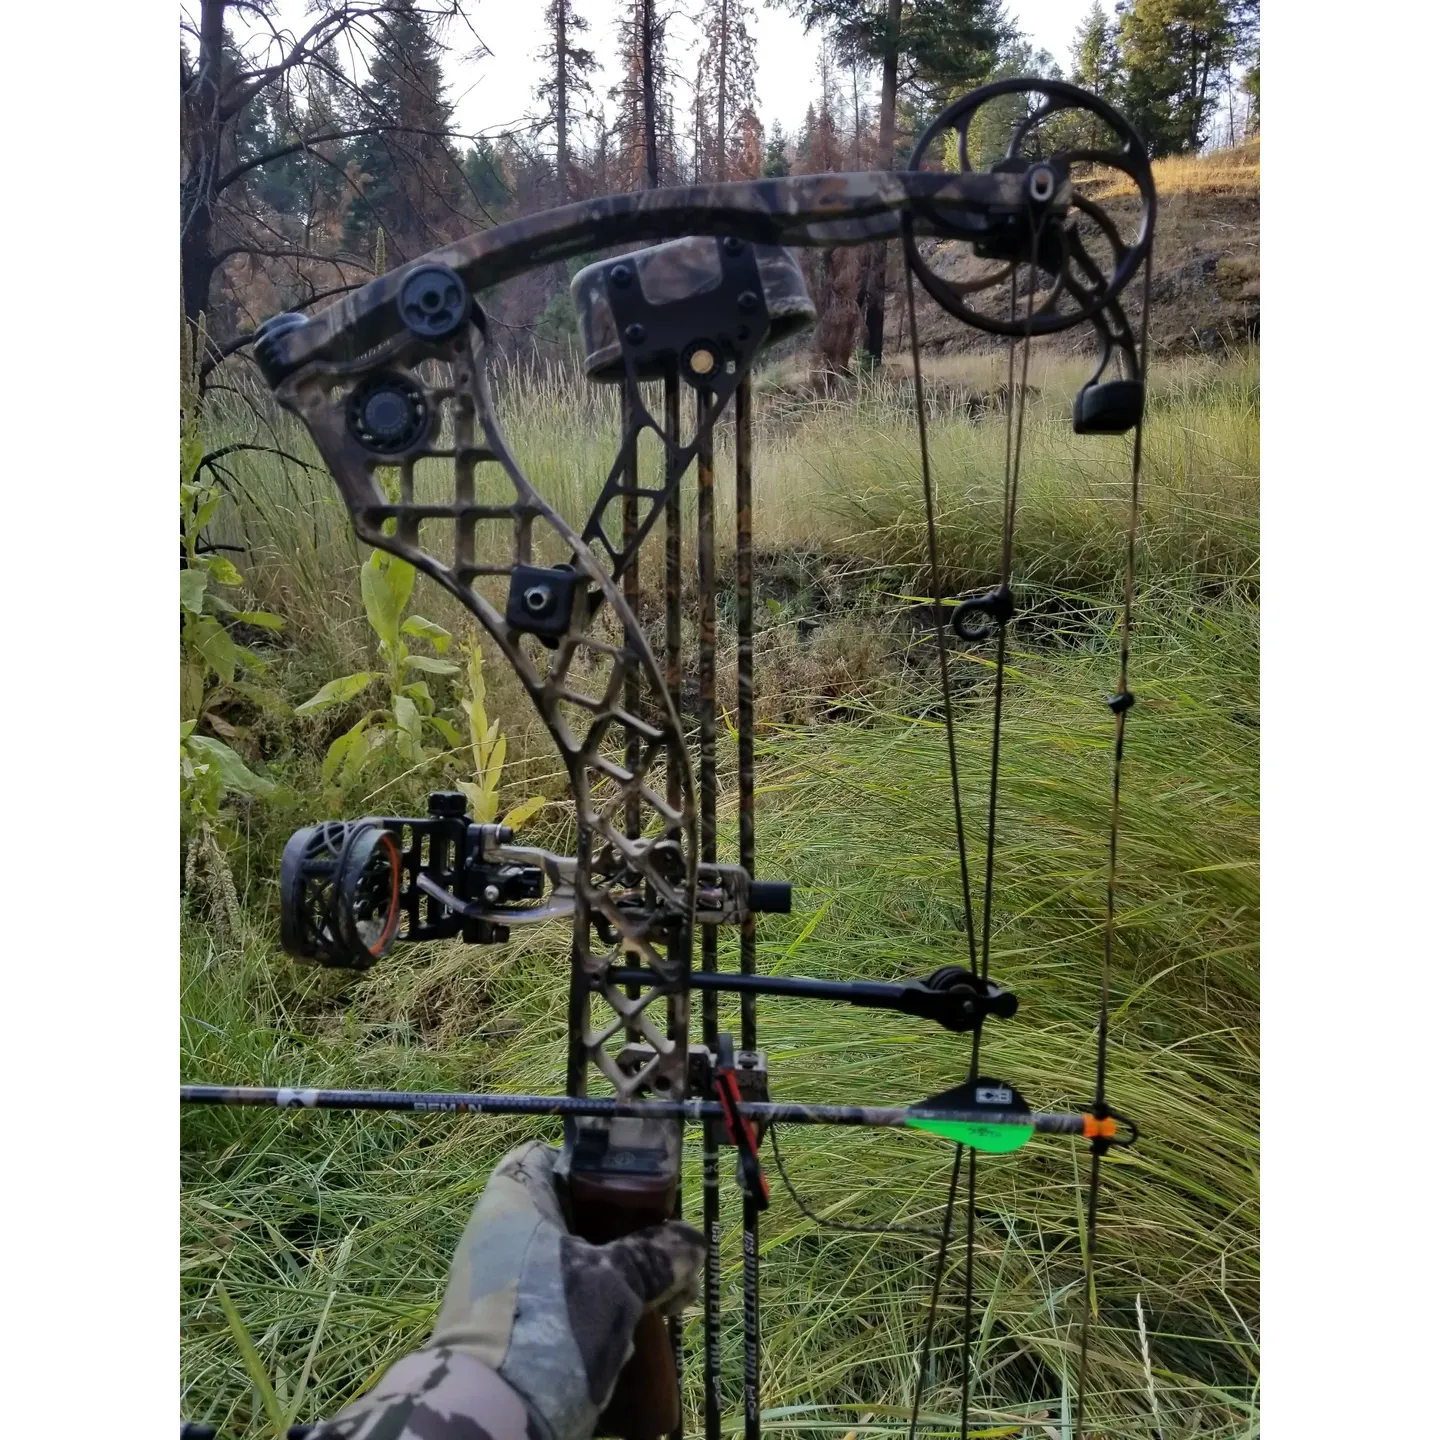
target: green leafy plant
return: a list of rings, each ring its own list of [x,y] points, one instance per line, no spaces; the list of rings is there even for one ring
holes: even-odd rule
[[[500,720],[490,720],[485,705],[486,688],[483,671],[483,655],[478,646],[471,650],[467,664],[468,698],[464,705],[471,735],[471,749],[477,777],[475,781],[458,780],[458,786],[468,797],[475,823],[486,824],[494,821],[499,810],[499,791],[507,749],[507,739],[500,731]],[[536,814],[547,803],[544,796],[531,796],[505,813],[500,823],[516,831]]]
[[[281,618],[266,611],[240,609],[219,592],[244,585],[242,574],[225,555],[202,549],[202,537],[221,500],[221,487],[201,480],[205,456],[199,371],[206,341],[203,316],[195,326],[183,326],[180,455],[180,523],[182,550],[180,577],[181,688],[181,783],[183,815],[209,832],[219,823],[222,806],[228,794],[267,795],[274,784],[253,772],[226,740],[244,737],[245,731],[225,718],[222,708],[240,698],[261,709],[285,711],[284,701],[272,690],[245,677],[265,672],[265,659],[235,641],[228,626],[241,623],[269,630],[284,628]]]
[[[294,710],[296,715],[316,715],[351,702],[380,681],[386,682],[389,704],[369,710],[354,725],[331,743],[322,766],[323,783],[342,792],[358,780],[382,754],[390,753],[410,766],[422,766],[440,757],[425,744],[431,734],[440,736],[452,750],[464,744],[456,726],[439,714],[425,675],[454,676],[460,668],[454,663],[423,654],[412,653],[406,639],[423,641],[443,657],[453,640],[445,628],[419,615],[404,616],[414,587],[415,570],[408,562],[376,549],[361,569],[361,592],[367,619],[377,639],[383,669],[359,671],[330,681]]]

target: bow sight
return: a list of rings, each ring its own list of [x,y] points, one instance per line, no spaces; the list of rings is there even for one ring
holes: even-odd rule
[[[515,674],[560,751],[576,812],[572,856],[519,845],[503,826],[473,822],[460,795],[432,794],[427,816],[327,822],[297,832],[282,860],[282,941],[290,954],[327,965],[367,969],[397,943],[449,938],[493,945],[519,925],[567,921],[571,935],[565,1096],[445,1095],[187,1087],[188,1101],[564,1116],[564,1194],[576,1232],[597,1242],[679,1213],[682,1125],[703,1125],[702,1207],[708,1247],[704,1344],[706,1440],[721,1437],[719,1150],[737,1148],[744,1210],[744,1436],[760,1437],[759,1215],[768,1195],[756,1155],[761,1129],[786,1124],[911,1125],[957,1141],[918,1373],[924,1379],[965,1147],[967,1255],[975,1248],[976,1150],[1009,1151],[1035,1133],[1084,1136],[1091,1151],[1082,1296],[1092,1295],[1100,1156],[1136,1133],[1107,1103],[1105,1066],[1120,789],[1138,500],[1144,362],[1121,299],[1140,277],[1142,339],[1157,200],[1142,140],[1111,106],[1064,82],[1023,78],[991,84],[947,106],[923,134],[903,171],[795,177],[601,197],[495,226],[378,278],[313,315],[280,315],[259,329],[254,352],[279,401],[303,421],[336,481],[359,538],[420,568],[465,605]],[[825,249],[900,240],[937,650],[948,749],[966,965],[942,965],[923,979],[834,981],[758,974],[756,915],[790,910],[789,884],[756,880],[751,371],[762,353],[816,317],[793,246]],[[1016,1014],[1016,1000],[989,977],[1006,641],[1017,608],[1011,578],[1031,340],[1079,327],[1095,332],[1099,362],[1074,401],[1073,426],[1080,434],[1134,433],[1125,571],[1096,1080],[1087,1112],[1033,1114],[1014,1086],[980,1074],[981,1024]],[[589,380],[620,388],[620,444],[586,519],[573,527],[526,474],[505,438],[489,384],[496,343],[475,295],[558,260],[644,244],[581,269],[572,286]],[[946,314],[1010,346],[999,583],[958,605],[942,592],[915,305],[915,279]],[[970,1035],[967,1080],[916,1107],[774,1103],[755,1021],[758,995],[886,1008]],[[720,863],[717,811],[715,424],[733,413],[737,854]],[[993,643],[993,709],[981,897],[972,898],[947,659],[947,607],[958,640]],[[600,1433],[651,1440],[679,1426],[675,1337],[647,1316]],[[682,724],[682,480],[692,473],[698,692]],[[640,550],[664,516],[663,656],[641,625]],[[984,169],[973,163],[971,123],[988,104],[1010,142]],[[1074,1432],[1083,1437],[1089,1304],[1080,1318]],[[972,1294],[967,1262],[960,1433],[968,1426]],[[739,1042],[719,1032],[718,994],[740,996]],[[719,968],[720,927],[738,930],[738,971]],[[660,442],[659,474],[642,474],[638,441],[647,430]],[[699,1035],[692,1037],[691,995],[700,994]]]
[[[431,792],[426,817],[379,817],[327,822],[297,831],[284,848],[281,873],[281,943],[293,957],[336,968],[367,970],[398,941],[458,939],[471,944],[496,944],[509,940],[509,927],[571,917],[575,904],[575,858],[513,843],[513,831],[500,824],[475,824],[467,814],[464,793]],[[741,866],[712,864],[700,865],[694,919],[701,924],[741,924],[753,913],[789,913],[790,885],[751,881]],[[635,935],[659,938],[682,916],[648,903],[639,872],[613,877],[612,901]],[[683,881],[679,848],[658,848],[652,862]],[[616,936],[603,916],[594,919],[605,943],[616,944]]]
[[[508,941],[510,927],[570,917],[574,907],[574,858],[513,843],[513,832],[500,824],[475,824],[466,813],[463,793],[441,791],[430,794],[427,816],[331,821],[298,830],[286,845],[281,862],[281,944],[294,958],[334,968],[366,970],[398,943],[455,939],[471,944],[496,944]],[[887,1009],[931,1020],[956,1033],[972,1031],[988,1016],[1011,1018],[1018,1008],[1015,997],[991,982],[981,982],[965,968],[951,964],[922,979],[899,982],[848,982],[703,971],[689,975],[691,990],[841,1001],[860,1007]],[[742,866],[701,863],[694,920],[701,925],[744,925],[757,913],[790,913],[790,883],[752,881]],[[649,909],[637,875],[628,888],[616,886],[616,906],[634,917],[637,932],[661,931],[677,918]],[[604,978],[609,985],[664,989],[667,977],[652,970],[621,965]],[[706,1070],[692,1071],[689,1089],[704,1096],[714,1089]]]

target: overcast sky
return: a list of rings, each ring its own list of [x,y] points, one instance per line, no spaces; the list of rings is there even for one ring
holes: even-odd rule
[[[542,42],[539,26],[544,0],[508,0],[508,4],[483,0],[474,13],[476,29],[494,54],[480,63],[455,66],[451,87],[459,128],[469,132],[502,128],[521,118],[533,105],[532,93],[539,77],[533,54]],[[759,110],[767,128],[776,117],[788,132],[797,129],[813,96],[819,32],[806,35],[801,24],[784,10],[770,9],[760,0],[754,0]],[[1071,39],[1092,0],[1012,0],[1008,8],[1022,30],[1066,66]],[[586,42],[607,69],[602,82],[594,87],[599,99],[619,75],[614,65],[616,0],[576,0],[578,11],[592,24]],[[697,56],[692,47],[694,28],[677,19],[672,30],[681,76],[692,77]]]
[[[544,41],[540,29],[545,0],[471,0],[469,11],[475,29],[493,54],[479,62],[452,60],[447,70],[457,129],[465,133],[495,132],[517,125],[535,106],[533,91],[540,74],[533,54]],[[814,94],[819,33],[808,35],[786,11],[769,8],[763,0],[751,0],[755,18],[759,111],[767,129],[776,117],[788,132],[797,129]],[[1092,0],[1011,0],[1008,10],[1023,31],[1065,66],[1074,33]],[[585,40],[604,67],[594,87],[596,97],[613,113],[606,91],[617,78],[615,20],[619,10],[616,0],[576,0],[576,8],[592,25]],[[693,27],[678,17],[672,31],[677,69],[682,77],[693,77],[696,58]],[[278,22],[293,29],[305,27],[307,0],[280,0]],[[449,37],[458,53],[471,48],[470,38],[457,28]]]

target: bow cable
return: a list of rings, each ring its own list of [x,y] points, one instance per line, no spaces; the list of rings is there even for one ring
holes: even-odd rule
[[[1009,603],[995,609],[996,649],[987,804],[981,934],[978,958],[960,789],[952,692],[950,684],[933,480],[930,465],[922,371],[915,309],[913,269],[906,254],[906,289],[936,640],[939,651],[950,779],[971,970],[983,980],[989,977],[1000,750]],[[1006,427],[1000,584],[995,594],[1008,602],[1013,560],[1019,474],[1038,269],[1039,226],[1032,224],[1029,284],[1027,288],[1019,394],[1015,388],[1015,336],[1008,343]],[[952,1228],[963,1145],[956,1146],[908,1424],[908,1440],[914,1440],[932,1350],[939,1298]],[[971,1147],[967,1174],[962,1334],[961,1438],[969,1435],[977,1167],[977,1151]],[[970,1081],[978,1076],[983,1018],[972,1034]],[[1016,270],[1012,265],[1010,280],[1010,318],[1013,323],[1018,300]]]
[[[1017,395],[1015,380],[1015,337],[1010,337],[1007,355],[1006,451],[1003,502],[1001,574],[999,593],[1008,597],[1012,572],[1024,416],[1028,395],[1028,380],[1035,293],[1038,280],[1038,226],[1033,234],[1019,390]],[[1004,684],[1007,653],[1008,617],[1004,610],[997,612],[995,673],[982,902],[981,978],[989,978],[992,934],[994,869]],[[969,1158],[963,1293],[961,1390],[961,1438],[968,1438],[972,1387],[974,1270],[978,1152],[972,1147]],[[979,1075],[981,1027],[976,1028],[972,1041],[971,1080]],[[1013,322],[1017,305],[1017,273],[1013,267],[1010,278],[1010,317]]]
[[[696,594],[698,617],[699,834],[701,863],[717,862],[717,769],[715,715],[716,671],[715,537],[714,532],[714,456],[712,436],[702,423],[713,397],[702,387],[694,395],[697,436],[696,465]],[[706,1440],[720,1440],[722,1421],[720,1308],[722,1246],[719,1149],[723,1132],[719,1123],[711,1120],[704,1125],[702,1163],[703,1229],[706,1240],[704,1360],[704,1426]],[[707,990],[701,995],[702,1039],[713,1061],[718,1049],[718,994]],[[718,970],[717,927],[705,926],[702,935],[701,971]]]
[[[666,368],[663,380],[662,464],[667,490],[665,501],[664,575],[665,685],[672,710],[677,717],[681,714],[681,651],[682,625],[681,606],[682,516],[679,485],[675,483],[680,437],[680,379],[677,366],[672,365]],[[677,1386],[683,1385],[684,1369],[683,1327],[679,1316],[668,1316],[667,1327],[674,1360]],[[667,762],[666,795],[672,809],[679,808],[682,798],[682,777],[672,755]],[[676,1178],[674,1218],[683,1219],[684,1169]],[[684,1440],[684,1415],[683,1406],[669,1440]],[[632,391],[635,408],[639,410],[640,392],[634,377],[627,377],[625,390]],[[710,1322],[707,1298],[707,1366]],[[638,554],[633,562],[638,574]]]
[[[749,876],[755,876],[754,791],[752,443],[750,380],[748,370],[741,378],[734,392],[736,541],[735,558],[739,864]],[[759,1205],[747,1186],[742,1199],[744,1393],[745,1440],[760,1440]],[[753,911],[748,911],[740,931],[740,973],[754,975],[756,960],[756,920]],[[752,1052],[758,1049],[755,994],[741,994],[741,1052]]]
[[[959,783],[952,696],[949,677],[932,476],[930,467],[926,413],[915,306],[913,269],[906,254],[905,272],[911,355],[932,590],[934,625],[939,656],[952,802],[960,866],[966,937],[973,974],[978,970],[972,899]],[[909,1440],[914,1440],[932,1345],[940,1291],[950,1239],[963,1146],[957,1143],[941,1227],[921,1349],[917,1364],[908,1429]]]
[[[1092,1112],[1101,1122],[1111,1114],[1106,1099],[1110,999],[1115,922],[1121,787],[1126,718],[1136,699],[1128,688],[1129,655],[1135,591],[1143,422],[1143,407],[1135,426],[1132,446],[1124,592],[1121,620],[1118,690],[1106,701],[1114,715],[1114,726],[1101,987],[1097,1025],[1096,1076]],[[1084,1440],[1083,1420],[1087,1379],[1090,1318],[1095,1304],[1094,1289],[1101,1159],[1110,1146],[1105,1138],[1092,1138],[1086,1209],[1083,1302],[1077,1379],[1076,1440]],[[1148,379],[1148,327],[1151,281],[1151,255],[1147,250],[1142,281],[1142,307],[1137,371],[1142,390]]]
[[[622,574],[623,597],[632,614],[639,616],[641,609],[641,594],[638,550],[634,543],[639,526],[637,405],[632,394],[632,382],[628,378],[621,388],[621,431],[625,439],[622,502],[622,544],[629,561]],[[641,682],[639,673],[632,667],[627,670],[624,681],[626,710],[631,714],[640,714]],[[632,774],[639,774],[642,764],[641,738],[637,731],[627,730],[625,740],[625,768]],[[642,834],[639,796],[632,794],[626,798],[625,821],[626,837],[633,841]],[[632,999],[640,998],[637,990],[630,995]]]

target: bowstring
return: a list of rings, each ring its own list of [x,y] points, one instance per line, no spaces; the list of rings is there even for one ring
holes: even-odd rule
[[[1101,986],[1097,1027],[1096,1078],[1092,1112],[1101,1120],[1109,1115],[1106,1094],[1110,999],[1114,942],[1122,774],[1126,720],[1132,701],[1128,687],[1129,662],[1136,580],[1136,566],[1144,410],[1142,405],[1132,445],[1124,591],[1121,619],[1120,651],[1113,748]],[[1094,1290],[1101,1160],[1109,1146],[1106,1139],[1092,1139],[1086,1206],[1083,1303],[1078,1364],[1075,1436],[1084,1440],[1084,1410],[1087,1381],[1090,1322],[1095,1302]],[[1148,379],[1148,328],[1151,282],[1151,252],[1147,250],[1144,267],[1139,345],[1138,377],[1143,389]]]
[[[946,642],[936,514],[916,316],[913,270],[907,253],[905,266],[907,307],[936,641],[939,654],[951,792],[961,873],[966,935],[972,971],[988,980],[990,947],[1000,743],[1002,728],[1006,622],[998,621],[982,907],[982,939],[978,957],[960,790],[953,703]],[[1001,572],[1001,586],[1008,590],[1012,567],[1024,409],[1027,393],[1040,229],[1032,225],[1032,246],[1019,397],[1015,391],[1015,336],[1009,337],[1008,360]],[[938,1311],[938,1301],[951,1234],[963,1146],[956,1147],[914,1388],[907,1437],[915,1440]],[[968,1437],[973,1319],[977,1161],[973,1147],[969,1157],[966,1192],[966,1234],[963,1290],[961,1439]],[[978,1078],[982,1022],[973,1033],[969,1079]],[[1017,304],[1015,267],[1010,274],[1010,318],[1013,325]]]
[[[961,879],[966,938],[973,974],[977,965],[974,916],[965,837],[945,628],[933,484],[930,464],[927,422],[916,318],[913,269],[907,250],[905,258],[906,300],[925,512],[934,629],[939,658],[951,792]],[[931,1351],[939,1297],[952,1226],[963,1146],[957,1143],[943,1218],[922,1343],[917,1362],[907,1440],[914,1440]]]

